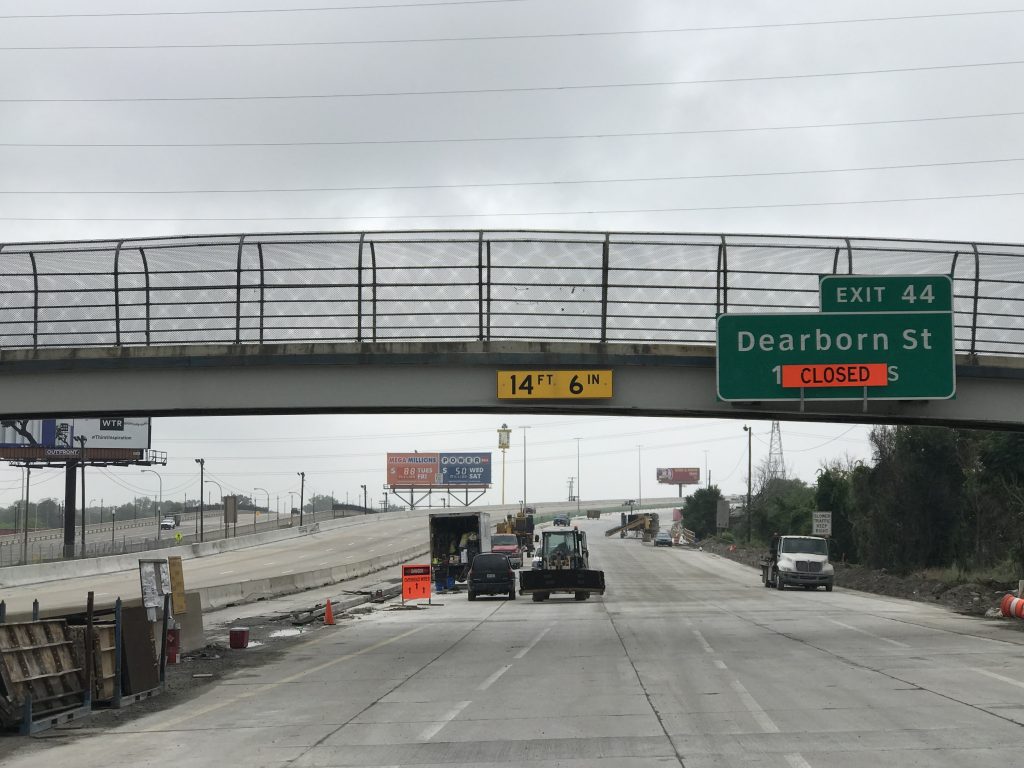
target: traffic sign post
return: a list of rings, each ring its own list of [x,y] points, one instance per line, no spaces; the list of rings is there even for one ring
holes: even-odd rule
[[[832,511],[812,511],[812,535],[819,536],[831,536],[832,532]]]
[[[926,312],[803,313],[799,314],[724,314],[717,319],[717,394],[722,401],[884,400],[948,399],[955,395],[955,362],[952,314],[946,311]],[[878,385],[878,366],[885,365],[885,385]]]
[[[402,601],[417,599],[427,599],[429,605],[431,598],[431,566],[427,564],[402,565]]]

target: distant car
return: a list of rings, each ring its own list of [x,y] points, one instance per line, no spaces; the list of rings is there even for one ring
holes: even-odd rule
[[[671,547],[673,545],[671,537],[668,531],[661,530],[657,533],[654,540],[654,546],[667,546]]]
[[[160,525],[161,530],[171,530],[175,528],[176,524],[174,519],[170,517],[166,517],[161,520]]]
[[[478,554],[473,560],[467,579],[467,591],[468,599],[473,602],[479,594],[507,594],[509,600],[514,600],[516,591],[516,579],[514,570],[507,556],[502,554],[490,552]]]
[[[569,515],[555,515],[552,522],[554,526],[569,526],[570,524]]]

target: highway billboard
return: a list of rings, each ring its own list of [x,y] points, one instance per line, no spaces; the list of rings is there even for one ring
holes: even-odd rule
[[[453,452],[440,454],[440,464],[442,485],[487,486],[491,485],[491,454],[487,452]]]
[[[700,480],[700,473],[699,468],[657,468],[657,482],[664,484],[682,485],[699,484]]]
[[[389,453],[387,455],[387,484],[393,487],[428,487],[440,485],[439,454],[435,453]]]
[[[387,484],[394,488],[458,486],[462,487],[489,486],[491,482],[491,452],[434,452],[394,453],[388,452],[387,457]]]
[[[140,458],[151,445],[151,422],[149,418],[102,417],[98,418],[74,419],[53,418],[45,419],[0,419],[0,459],[20,460],[70,458],[80,456],[83,436],[86,458]]]

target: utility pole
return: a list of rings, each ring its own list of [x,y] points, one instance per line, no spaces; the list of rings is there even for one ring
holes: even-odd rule
[[[569,489],[569,496],[568,501],[571,502],[574,500],[574,493],[573,493],[575,478],[569,477],[567,480],[567,485]]]
[[[300,517],[300,526],[304,525],[303,524],[303,515],[304,493],[304,482],[305,472],[297,472],[301,479],[300,488],[300,503],[299,507]]]
[[[531,426],[523,426],[519,427],[523,430],[523,492],[522,509],[525,515],[527,504],[527,431]]]
[[[580,515],[580,501],[581,485],[580,462],[580,445],[581,437],[574,437],[577,444],[577,464],[576,487],[577,515]]]
[[[364,515],[367,508],[368,510],[367,488],[366,484],[363,484],[360,486],[363,492],[363,496],[364,504],[363,503],[364,510]]]
[[[504,422],[501,427],[497,430],[498,434],[498,446],[502,453],[502,491],[501,502],[503,506],[505,503],[506,470],[506,452],[510,446],[510,438],[511,430]]]

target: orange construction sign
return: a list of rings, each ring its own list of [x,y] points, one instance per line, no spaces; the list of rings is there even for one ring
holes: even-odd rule
[[[431,565],[402,565],[402,600],[426,599],[431,600]]]
[[[782,387],[787,388],[852,387],[883,387],[888,385],[888,366],[884,363],[869,363],[865,364],[828,364],[782,365]]]

